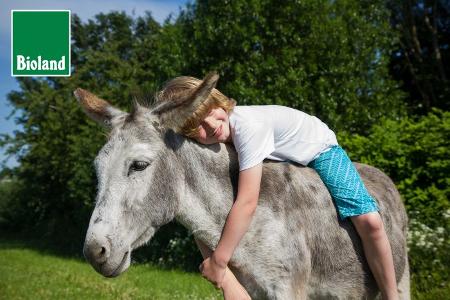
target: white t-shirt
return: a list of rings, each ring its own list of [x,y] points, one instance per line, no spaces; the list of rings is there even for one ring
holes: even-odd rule
[[[260,163],[266,158],[281,161],[293,161],[301,164],[306,165],[320,154],[334,145],[338,145],[336,137],[333,131],[329,129],[327,125],[317,118],[300,111],[287,107],[275,105],[260,105],[256,106],[236,106],[231,114],[229,118],[230,122],[231,136],[238,155],[240,171],[250,168]]]

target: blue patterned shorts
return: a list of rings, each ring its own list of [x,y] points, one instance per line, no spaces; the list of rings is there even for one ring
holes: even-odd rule
[[[342,220],[348,217],[360,215],[370,212],[379,211],[376,202],[368,192],[359,174],[346,153],[339,145],[331,147],[328,151],[322,153],[314,160],[307,165],[312,168],[317,172],[329,191],[336,204],[339,215]]]

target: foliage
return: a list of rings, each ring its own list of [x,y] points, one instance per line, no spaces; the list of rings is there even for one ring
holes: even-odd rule
[[[400,34],[392,55],[390,69],[394,78],[402,82],[402,89],[410,95],[406,100],[410,111],[416,114],[427,114],[434,107],[450,110],[450,82],[448,77],[450,70],[450,2],[443,0],[434,0],[430,1],[416,0],[403,1],[391,0],[387,2],[391,12],[391,19],[392,27]]]
[[[319,1],[313,0],[284,2],[282,6],[273,0],[255,1],[198,1],[179,17],[183,30],[189,38],[188,49],[192,49],[190,74],[201,76],[208,70],[217,69],[223,76],[219,84],[220,89],[241,104],[279,104],[296,108],[317,116],[336,130],[345,130],[362,133],[383,116],[398,116],[402,111],[402,95],[388,75],[389,54],[396,37],[389,27],[388,14],[383,1]]]
[[[11,195],[15,195],[17,193],[16,188],[17,190],[17,183],[12,179],[8,177],[2,177],[0,174],[0,223],[5,222],[4,218],[6,217],[9,211],[14,210],[10,207],[13,206],[15,202],[11,197]]]
[[[438,286],[448,284],[450,279],[450,258],[448,254],[450,250],[450,158],[448,154],[450,135],[450,113],[435,109],[427,115],[420,118],[407,118],[399,120],[391,120],[387,119],[372,128],[371,133],[367,136],[342,134],[340,140],[349,152],[352,160],[363,162],[377,167],[389,174],[396,184],[404,200],[410,220],[410,231],[408,239],[411,271],[417,290],[422,291]]]
[[[175,222],[172,222],[160,229],[147,245],[133,252],[133,259],[138,262],[151,263],[161,268],[166,269],[177,268],[192,272],[197,272],[199,266],[203,260],[202,256],[196,245],[192,234],[179,224]]]
[[[450,112],[435,110],[427,115],[419,119],[411,118],[406,118],[398,120],[391,120],[387,119],[372,128],[371,133],[367,136],[342,134],[341,141],[351,154],[352,159],[376,166],[386,172],[393,179],[404,199],[409,216],[433,227],[441,225],[442,214],[450,207],[449,199],[450,195],[450,159],[448,155],[448,151],[450,144]]]
[[[413,219],[410,221],[409,228],[408,241],[410,260],[410,264],[412,272],[412,280],[414,284],[414,292],[420,292],[429,291],[437,287],[442,288],[450,285],[450,273],[448,269],[450,262],[448,255],[450,248],[450,241],[449,237],[450,227],[450,208],[443,213],[442,224],[434,229]]]

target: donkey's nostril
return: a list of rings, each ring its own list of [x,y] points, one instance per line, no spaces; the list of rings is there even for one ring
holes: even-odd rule
[[[107,248],[107,245],[99,245],[97,249],[97,253],[95,258],[97,262],[101,263],[105,261],[109,256],[109,248]]]
[[[85,244],[84,251],[83,251],[86,258],[92,263],[99,264],[103,263],[108,259],[110,252],[110,247],[107,242],[106,239],[102,238],[98,238],[96,239],[92,239],[88,240]]]

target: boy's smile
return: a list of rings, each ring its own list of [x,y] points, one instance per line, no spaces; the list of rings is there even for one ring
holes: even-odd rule
[[[199,133],[194,139],[200,143],[205,144],[223,143],[231,142],[231,138],[229,122],[229,117],[225,110],[221,108],[213,108],[204,120],[200,123],[199,128]]]

